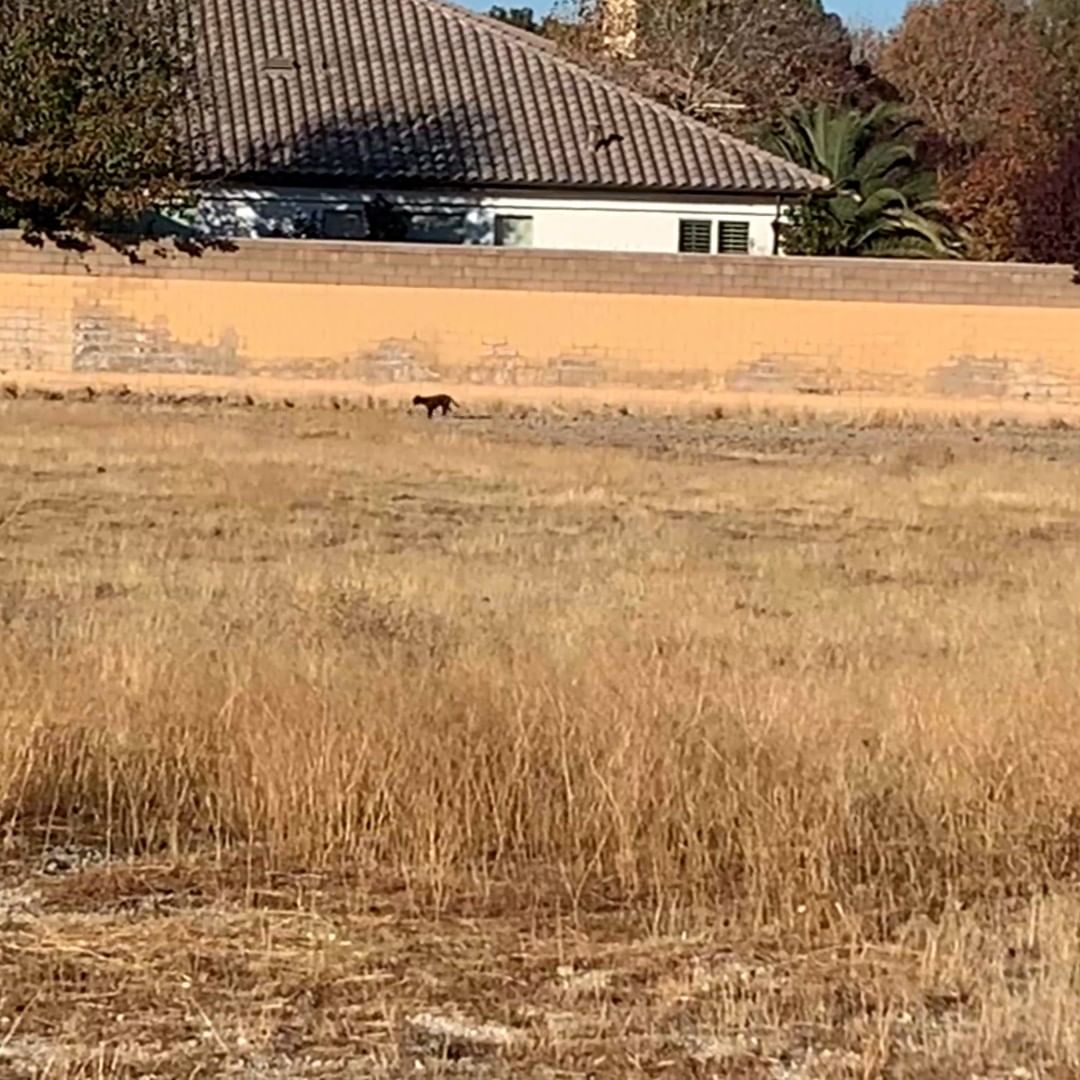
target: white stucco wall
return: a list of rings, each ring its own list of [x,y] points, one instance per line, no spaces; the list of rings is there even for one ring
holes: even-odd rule
[[[712,221],[713,246],[716,251],[717,222],[745,222],[749,229],[749,253],[766,255],[774,253],[774,224],[779,213],[773,197],[739,197],[693,198],[622,196],[586,197],[571,193],[534,195],[511,192],[487,191],[467,194],[418,192],[381,193],[386,200],[408,212],[415,228],[409,239],[476,244],[494,244],[498,216],[531,218],[532,247],[549,249],[660,252],[678,252],[680,219]],[[377,193],[356,191],[285,188],[240,188],[221,189],[203,197],[197,208],[182,215],[187,223],[199,229],[234,237],[305,235],[305,222],[318,236],[364,235],[362,206]]]

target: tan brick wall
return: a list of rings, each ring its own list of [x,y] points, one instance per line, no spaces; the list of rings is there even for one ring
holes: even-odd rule
[[[677,390],[695,393],[825,392],[868,402],[882,397],[1036,399],[1080,403],[1080,291],[1069,268],[876,261],[667,256],[269,241],[245,242],[232,252],[207,252],[199,257],[147,249],[136,263],[106,249],[85,254],[30,248],[14,235],[0,235],[0,371],[139,372],[333,379],[365,384],[484,386],[512,390],[601,388],[617,399],[619,391]]]

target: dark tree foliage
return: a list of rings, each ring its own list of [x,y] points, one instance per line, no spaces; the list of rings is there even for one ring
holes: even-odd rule
[[[881,68],[925,127],[921,156],[937,168],[940,192],[954,219],[964,226],[969,238],[968,255],[978,259],[1052,258],[1052,248],[1032,246],[1054,236],[1051,230],[1025,223],[1039,180],[1075,127],[1078,62],[1076,4],[1071,0],[1040,0],[1033,4],[1011,0],[918,0],[910,5],[901,26],[889,38],[880,53]]]
[[[407,237],[410,222],[408,211],[395,205],[382,196],[377,196],[366,206],[365,211],[368,228],[368,239],[381,242],[403,242]]]
[[[150,209],[178,196],[183,186],[186,153],[179,138],[190,62],[183,42],[190,40],[180,0],[0,0],[0,224],[21,228],[28,239],[76,240],[132,228]]]
[[[1016,256],[1024,261],[1071,263],[1080,277],[1080,134],[1064,143],[1048,167],[1034,176],[1022,194]]]
[[[490,17],[522,30],[534,33],[540,33],[542,28],[536,19],[534,9],[530,7],[514,7],[508,8],[501,6],[492,6],[487,13]]]

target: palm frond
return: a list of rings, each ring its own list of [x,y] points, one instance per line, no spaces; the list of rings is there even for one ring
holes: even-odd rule
[[[778,119],[761,138],[768,149],[831,180],[831,186],[806,199],[801,244],[814,245],[814,237],[828,248],[824,253],[880,256],[887,252],[920,253],[927,257],[958,257],[964,237],[952,228],[937,195],[935,174],[919,165],[915,146],[907,137],[916,123],[900,106],[885,101],[866,111],[834,110],[824,105],[797,108]]]

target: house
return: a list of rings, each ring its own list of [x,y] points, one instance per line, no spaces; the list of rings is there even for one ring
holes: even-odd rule
[[[182,216],[189,226],[221,236],[307,236],[619,251],[770,254],[776,252],[776,224],[784,202],[824,184],[822,178],[580,67],[539,37],[440,0],[198,0],[196,27],[197,90],[191,122],[202,199]]]

